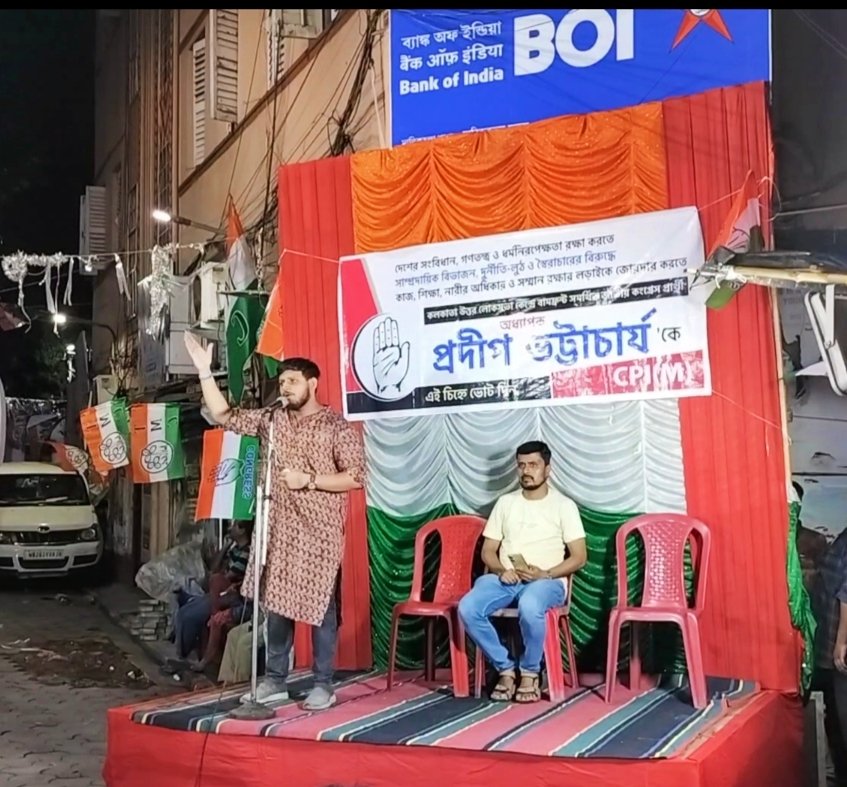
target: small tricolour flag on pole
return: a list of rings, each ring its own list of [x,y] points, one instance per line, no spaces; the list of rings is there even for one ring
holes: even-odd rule
[[[737,254],[760,251],[764,248],[761,214],[757,185],[752,171],[748,171],[742,187],[736,195],[729,212],[709,254],[709,261],[713,260],[720,249],[726,249]],[[729,303],[742,286],[738,281],[725,281],[717,285],[713,284],[706,301],[707,307],[719,309]]]
[[[131,409],[131,438],[133,481],[137,483],[152,483],[183,478],[185,474],[184,454],[181,441],[180,418],[180,405],[171,403],[169,404],[144,404],[134,405]]]
[[[221,429],[215,429],[204,432],[199,493],[196,508],[195,520],[214,519],[248,520],[253,518],[255,510],[256,484],[259,460],[259,438],[240,435]]]
[[[80,417],[84,440],[95,468],[103,476],[112,470],[129,464],[129,418],[125,399],[118,398],[82,411]]]

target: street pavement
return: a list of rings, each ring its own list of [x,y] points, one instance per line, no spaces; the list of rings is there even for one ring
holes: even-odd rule
[[[0,787],[103,787],[101,772],[106,750],[105,722],[107,708],[174,691],[174,687],[151,684],[147,677],[158,681],[157,668],[125,632],[109,620],[86,592],[59,593],[55,584],[23,587],[11,585],[0,586]]]

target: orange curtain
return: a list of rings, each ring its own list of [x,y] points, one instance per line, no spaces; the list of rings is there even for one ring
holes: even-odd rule
[[[635,108],[585,116],[568,116],[520,127],[447,137],[386,150],[364,152],[352,156],[352,170],[355,242],[357,252],[368,252],[532,228],[561,225],[663,209],[667,206],[665,156],[661,104],[647,104]]]

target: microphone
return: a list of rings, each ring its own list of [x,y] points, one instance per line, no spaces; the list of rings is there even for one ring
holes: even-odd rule
[[[269,408],[271,412],[275,412],[276,410],[283,409],[287,408],[288,402],[281,395],[273,402]]]

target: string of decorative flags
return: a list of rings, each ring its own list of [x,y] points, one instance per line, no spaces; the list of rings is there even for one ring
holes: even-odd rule
[[[80,415],[83,437],[88,453],[84,459],[104,480],[112,470],[127,466],[133,483],[153,483],[183,479],[186,471],[180,424],[180,405],[176,403],[150,403],[128,406],[126,399],[120,397],[83,410]],[[226,239],[228,278],[234,300],[228,302],[225,314],[229,393],[236,404],[242,399],[245,366],[255,352],[263,355],[267,374],[273,376],[276,363],[284,358],[278,282],[268,296],[263,292],[249,243],[234,203],[229,201]],[[214,429],[205,432],[196,519],[251,519],[254,513],[259,456],[259,440]],[[151,251],[150,313],[146,331],[160,340],[165,334],[167,305],[175,288],[188,285],[200,271],[188,278],[173,276],[173,260],[177,248],[205,249],[206,243],[156,246]],[[49,310],[55,313],[59,298],[58,283],[53,281],[55,271],[65,264],[71,265],[64,300],[69,304],[74,261],[89,267],[106,255],[85,258],[74,255],[35,256],[19,254],[0,258],[5,275],[19,285],[19,304],[23,310],[23,281],[34,269],[42,269]],[[112,254],[122,295],[128,292],[120,254]]]
[[[157,245],[153,249],[104,253],[91,255],[55,254],[27,254],[20,251],[0,257],[0,267],[5,275],[18,289],[17,303],[27,322],[31,322],[25,306],[25,282],[28,276],[41,276],[40,283],[44,288],[46,307],[49,314],[57,314],[60,305],[71,306],[75,271],[80,270],[90,275],[93,271],[103,271],[113,264],[120,294],[129,301],[130,297],[124,258],[140,255],[151,255],[151,318],[154,325],[161,323],[165,308],[176,281],[173,275],[173,262],[176,252],[183,249],[203,252],[209,242]],[[63,295],[61,291],[62,270],[67,271]]]
[[[131,480],[135,483],[145,484],[184,479],[186,472],[181,430],[181,406],[177,403],[150,403],[128,406],[126,399],[119,398],[83,410],[80,416],[84,440],[93,470],[103,477],[120,467],[128,467]],[[259,464],[259,438],[242,436],[220,429],[211,429],[204,433],[198,500],[194,521],[209,519],[250,519],[254,516],[257,477]]]

